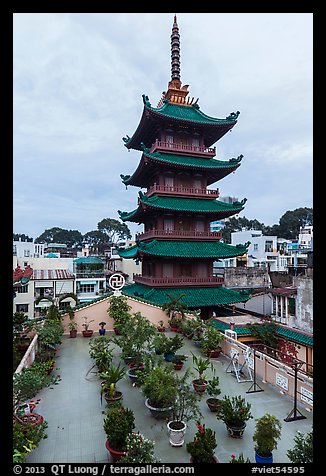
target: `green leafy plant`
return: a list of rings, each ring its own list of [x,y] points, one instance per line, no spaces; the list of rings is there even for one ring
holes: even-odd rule
[[[217,445],[215,433],[211,428],[207,428],[198,421],[197,424],[197,431],[194,438],[192,442],[187,443],[186,448],[189,454],[191,455],[193,463],[212,463],[214,459],[214,450]]]
[[[229,396],[225,396],[221,402],[221,404],[217,414],[217,418],[222,420],[226,425],[234,427],[242,427],[244,423],[253,417],[251,413],[251,404],[245,401],[245,399],[241,396],[233,396],[230,398]]]
[[[162,408],[169,407],[175,400],[177,392],[177,378],[173,370],[165,367],[154,367],[149,373],[144,375],[141,387],[142,392],[149,400],[150,405],[156,408]]]
[[[95,321],[93,320],[95,319],[90,320],[89,321],[87,316],[83,316],[84,321],[86,321],[81,325],[83,326],[85,331],[88,331],[89,329],[90,324]]]
[[[199,404],[200,398],[193,390],[192,386],[188,382],[189,374],[191,369],[187,369],[187,370],[183,376],[177,379],[176,395],[175,399],[172,404],[172,416],[171,420],[178,422],[184,422],[198,419],[203,416],[199,408]]]
[[[101,388],[101,401],[103,395],[109,395],[111,399],[115,397],[116,391],[116,385],[125,375],[125,369],[119,362],[118,366],[114,366],[112,363],[107,370],[103,372],[99,372],[98,374],[102,381]]]
[[[205,372],[209,367],[213,372],[214,370],[213,364],[212,364],[209,359],[205,359],[192,353],[193,359],[194,368],[198,373],[198,379],[200,383],[202,383],[206,382],[206,376]]]
[[[21,463],[25,462],[27,456],[33,449],[37,448],[41,440],[47,438],[46,430],[48,426],[47,422],[43,421],[40,425],[34,426],[30,424],[26,425],[22,425],[17,422],[13,423],[13,463]]]
[[[127,454],[121,458],[120,463],[159,463],[160,461],[156,459],[154,452],[155,443],[152,441],[146,438],[142,434],[138,433],[132,433],[127,436],[126,441]]]
[[[208,381],[208,386],[207,384],[206,390],[209,396],[213,398],[216,397],[221,394],[221,391],[219,385],[219,377],[214,375],[214,377]]]
[[[203,332],[202,342],[202,346],[201,347],[204,353],[208,354],[210,351],[217,350],[221,350],[221,346],[220,345],[224,339],[224,334],[223,334],[218,330],[210,326],[207,330]]]
[[[40,361],[39,363],[35,363],[30,367],[22,370],[22,372],[14,374],[13,379],[13,391],[14,399],[17,405],[36,396],[37,393],[43,388],[48,387],[52,385],[57,384],[58,380],[58,376],[54,376],[48,375],[47,371],[42,367],[38,364],[42,364]]]
[[[176,334],[176,335],[172,337],[168,337],[164,342],[163,351],[163,353],[167,354],[170,353],[174,353],[181,349],[183,345],[184,344],[183,339],[179,334]]]
[[[255,444],[255,450],[257,454],[261,456],[266,457],[270,456],[273,450],[277,448],[277,443],[281,436],[281,424],[279,420],[273,415],[266,413],[263,417],[256,419],[256,423],[255,430],[253,437]]]
[[[103,422],[103,427],[110,445],[110,447],[117,451],[127,451],[127,438],[132,432],[135,426],[134,421],[134,414],[132,410],[119,405],[114,406],[110,407],[105,418]]]
[[[128,305],[127,298],[124,296],[112,296],[110,300],[110,304],[107,310],[109,316],[114,320],[115,326],[120,330],[121,326],[126,324],[130,321],[131,317],[129,311],[131,310],[131,306]]]
[[[184,363],[186,361],[188,357],[186,355],[180,354],[175,354],[172,358],[171,362],[177,364]]]
[[[287,455],[290,461],[297,464],[312,463],[313,461],[313,432],[312,430],[305,435],[301,432],[297,430],[297,434],[294,437],[294,444],[293,448],[287,451]]]

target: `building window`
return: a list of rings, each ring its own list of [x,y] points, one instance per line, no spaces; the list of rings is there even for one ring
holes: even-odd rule
[[[265,244],[265,252],[273,252],[273,241],[266,241]]]
[[[30,250],[24,250],[24,257],[30,257]]]
[[[258,244],[254,244],[253,247],[254,251],[258,251]]]
[[[16,310],[17,312],[21,312],[28,313],[28,306],[30,305],[26,304],[16,304]]]
[[[28,285],[26,285],[16,288],[16,292],[19,293],[28,293]]]
[[[80,289],[79,292],[82,293],[94,293],[95,291],[95,285],[93,284],[88,284],[86,285],[80,285]]]

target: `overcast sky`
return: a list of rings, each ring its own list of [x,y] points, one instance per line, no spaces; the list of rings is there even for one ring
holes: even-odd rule
[[[143,110],[142,93],[147,94],[152,105],[156,106],[170,79],[170,38],[174,13],[15,13],[13,45],[14,63],[14,231],[36,238],[46,229],[56,226],[66,229],[76,229],[84,233],[95,229],[102,218],[118,218],[117,210],[130,211],[136,208],[139,187],[129,187],[126,191],[119,174],[132,174],[140,161],[140,152],[126,149],[122,136],[132,136],[138,125]],[[200,109],[206,114],[218,118],[224,118],[231,112],[240,110],[237,125],[216,143],[217,159],[225,160],[243,154],[244,158],[237,171],[215,184],[223,197],[229,195],[248,199],[241,215],[273,226],[287,210],[312,206],[312,55],[313,13],[176,13],[181,37],[181,82],[189,85],[189,97],[199,98]],[[126,222],[132,232],[141,231],[142,227]]]

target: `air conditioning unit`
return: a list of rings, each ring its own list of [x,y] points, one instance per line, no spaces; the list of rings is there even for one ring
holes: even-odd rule
[[[230,329],[226,329],[225,331],[225,335],[229,337],[235,339],[233,340],[237,340],[237,335],[236,331],[234,331]]]

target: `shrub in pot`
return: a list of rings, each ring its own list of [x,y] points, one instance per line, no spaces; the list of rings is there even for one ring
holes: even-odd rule
[[[166,348],[166,343],[168,342],[168,338],[166,335],[166,334],[161,333],[154,337],[154,338],[152,341],[152,345],[154,349],[156,354],[159,355],[163,354]]]
[[[110,300],[109,308],[107,310],[108,314],[114,321],[114,330],[117,335],[121,335],[121,326],[122,326],[130,322],[131,316],[129,312],[131,310],[131,306],[129,306],[126,296],[112,296]]]
[[[164,342],[163,351],[164,355],[164,359],[167,361],[171,361],[173,357],[178,350],[182,348],[183,344],[183,338],[178,334],[174,336],[169,338]]]
[[[140,433],[132,433],[128,435],[126,440],[127,454],[121,458],[120,463],[159,463],[160,461],[156,459],[154,452],[154,448],[155,444],[154,442],[146,438]]]
[[[75,321],[71,320],[68,324],[68,326],[70,333],[70,338],[75,338],[77,337],[77,333],[78,325]]]
[[[216,398],[219,394],[220,396],[221,391],[219,387],[219,378],[218,376],[214,376],[211,380],[209,380],[207,385],[206,390],[209,396],[210,397],[206,399],[206,402],[211,412],[217,412],[218,409],[220,405],[221,400],[217,398]]]
[[[207,428],[198,421],[197,424],[197,431],[194,438],[192,442],[187,443],[186,448],[188,452],[191,456],[190,463],[218,463],[218,461],[214,454],[214,450],[217,445],[215,433],[211,428]]]
[[[171,361],[175,370],[181,370],[184,364],[188,357],[185,355],[179,354],[175,354],[172,358],[172,360]]]
[[[127,438],[132,432],[135,426],[134,421],[134,415],[133,411],[118,404],[113,405],[115,406],[110,407],[103,422],[103,427],[107,437],[106,446],[110,454],[113,461],[118,461],[127,453]]]
[[[234,438],[241,438],[243,434],[246,427],[246,421],[253,417],[251,413],[251,404],[247,402],[242,396],[233,396],[230,398],[229,396],[225,396],[222,400],[217,412],[217,418],[222,420],[225,424],[227,428],[229,435]]]
[[[171,446],[176,447],[182,446],[184,442],[184,437],[187,427],[186,422],[197,419],[202,416],[199,407],[200,396],[194,392],[192,386],[188,382],[190,369],[188,368],[182,378],[178,378],[177,383],[177,388],[176,397],[172,405],[172,413],[171,418],[167,425],[170,438],[170,442]]]
[[[168,417],[171,413],[172,409],[172,405],[175,400],[177,392],[177,378],[173,370],[162,366],[158,366],[151,369],[142,379],[141,389],[146,399],[145,404],[155,418],[160,419]]]
[[[298,464],[311,463],[313,462],[313,432],[312,430],[305,435],[302,432],[298,431],[294,438],[294,444],[293,448],[287,451],[287,455],[289,459],[292,463]]]
[[[157,328],[158,332],[165,332],[166,328],[165,327],[163,319],[162,321],[161,319],[158,323]]]
[[[281,436],[281,424],[279,420],[273,415],[266,413],[263,417],[256,419],[256,423],[255,430],[253,437],[255,443],[255,461],[258,463],[273,463],[273,458],[272,451],[277,448],[277,443]]]
[[[218,357],[222,349],[220,345],[224,339],[224,335],[220,331],[213,327],[209,326],[204,330],[201,348],[204,354],[210,357],[214,358]]]

